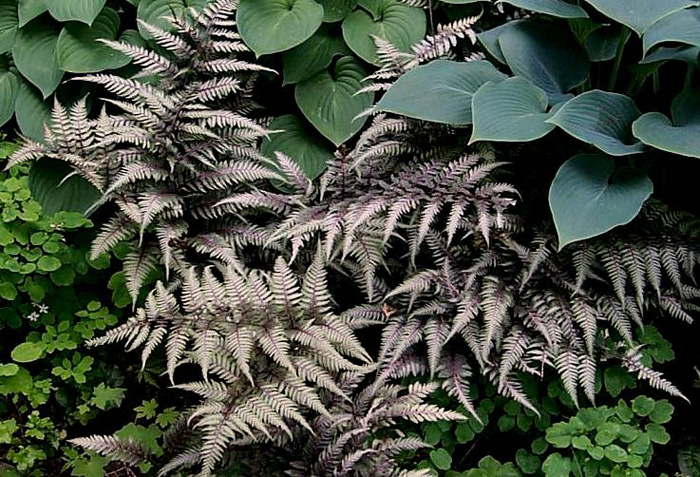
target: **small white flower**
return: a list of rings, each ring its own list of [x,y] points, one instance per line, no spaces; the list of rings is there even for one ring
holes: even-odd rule
[[[43,303],[41,304],[36,305],[39,313],[44,314],[49,312],[49,307]]]
[[[40,317],[39,313],[36,312],[32,312],[27,318],[31,321],[35,321]]]

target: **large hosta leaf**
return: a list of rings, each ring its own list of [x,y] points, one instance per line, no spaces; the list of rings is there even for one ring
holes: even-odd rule
[[[19,0],[18,8],[19,20],[19,26],[22,27],[33,19],[40,15],[47,10],[45,0]]]
[[[498,44],[507,64],[515,74],[529,79],[536,85],[541,88],[552,98],[558,98],[571,89],[583,83],[588,78],[589,64],[586,52],[578,44],[568,31],[554,27],[527,22],[522,22],[510,28],[505,29],[498,38]],[[556,37],[556,41],[551,40]]]
[[[477,34],[477,39],[487,51],[490,54],[497,60],[505,65],[506,61],[498,41],[500,36],[507,30],[515,27],[523,22],[523,20],[514,20]]]
[[[348,46],[360,57],[366,61],[375,64],[379,63],[376,51],[376,45],[372,37],[376,36],[388,41],[401,51],[410,51],[411,46],[425,37],[427,23],[425,14],[422,9],[407,6],[395,0],[366,0],[360,4],[365,8],[359,8],[346,17],[342,24],[343,36]]]
[[[120,22],[118,13],[110,8],[105,8],[90,27],[80,23],[73,22],[66,25],[59,36],[57,51],[59,67],[63,71],[75,73],[87,73],[119,68],[129,63],[129,58],[98,41],[99,39],[115,40]]]
[[[660,113],[646,113],[633,124],[633,135],[645,144],[661,150],[689,157],[700,158],[700,91],[685,91],[676,97],[672,103],[672,121]]]
[[[0,126],[1,126],[8,122],[12,117],[14,113],[15,105],[19,90],[19,80],[16,74],[12,71],[4,69],[0,69]]]
[[[355,8],[358,3],[358,0],[316,0],[324,7],[324,13],[323,22],[336,22],[343,19]]]
[[[458,62],[446,60],[436,60],[428,64],[417,67],[400,77],[381,99],[377,106],[377,110],[389,112],[427,121],[458,125],[467,125],[472,123],[472,97],[481,86],[490,81],[495,83],[505,80],[507,76],[499,72],[489,61]]]
[[[548,121],[558,126],[577,139],[593,145],[610,155],[617,156],[639,153],[643,151],[644,147],[641,143],[634,140],[631,129],[632,124],[641,114],[633,100],[624,95],[597,90],[593,90],[582,94],[569,101]]]
[[[39,91],[25,81],[21,80],[15,104],[15,118],[22,133],[26,136],[36,141],[43,142],[44,134],[44,125],[50,123],[51,109],[49,105],[43,100]]]
[[[186,7],[184,0],[140,0],[137,9],[137,19],[167,31],[172,30],[172,25],[166,18],[168,17],[182,15]],[[151,36],[143,26],[139,24],[139,31],[144,38],[150,38]]]
[[[650,27],[643,36],[643,46],[645,55],[650,49],[659,44],[668,42],[673,43],[680,43],[693,46],[700,47],[700,8],[691,8],[668,15]]]
[[[269,138],[264,140],[261,147],[263,155],[275,159],[275,152],[280,152],[286,155],[296,162],[310,179],[318,177],[323,171],[328,163],[333,157],[333,148],[321,138],[318,137],[316,132],[305,124],[302,120],[293,115],[284,115],[273,120],[269,126],[270,130],[281,130],[282,132],[272,134]]]
[[[91,25],[105,5],[106,0],[44,0],[46,6],[50,14],[56,19],[62,22],[73,21],[78,21],[86,24]]]
[[[653,51],[640,61],[640,65],[649,64],[662,61],[681,61],[693,64],[699,63],[700,47],[686,46],[666,47],[660,46]]]
[[[636,217],[644,203],[653,192],[653,184],[644,171],[628,167],[615,170],[615,159],[599,154],[586,155],[582,154],[569,159],[559,170],[550,188],[549,197],[550,206],[558,233],[560,249],[568,244],[600,235],[620,225],[627,224]]]
[[[59,68],[56,52],[60,29],[52,22],[46,21],[42,18],[38,18],[33,21],[18,31],[12,51],[14,62],[21,74],[40,89],[45,98],[55,91],[61,80],[63,73]]]
[[[42,204],[44,214],[51,215],[60,211],[65,211],[85,213],[101,196],[100,192],[86,180],[76,175],[62,182],[64,178],[72,172],[72,168],[64,162],[47,159],[42,159],[32,164],[29,176],[29,187],[33,198]]]
[[[473,129],[470,143],[479,141],[520,142],[530,141],[543,137],[556,127],[544,121],[550,116],[547,112],[549,101],[545,92],[526,79],[519,77],[514,77],[498,83],[487,83],[477,90],[472,100],[473,118]]]
[[[610,18],[629,27],[640,35],[644,33],[649,27],[664,17],[672,13],[688,7],[698,5],[698,0],[585,0],[592,6]]]
[[[337,146],[354,136],[361,128],[366,121],[366,117],[362,118],[355,117],[372,105],[374,98],[374,93],[356,94],[362,87],[362,80],[369,74],[362,65],[352,57],[347,56],[339,59],[330,72],[324,71],[298,84],[295,90],[295,97],[297,104],[304,115],[317,129],[322,134]]]
[[[575,18],[588,18],[586,11],[577,5],[573,5],[562,0],[499,0],[503,3],[507,3],[516,7],[541,13],[557,17],[570,19]]]
[[[18,25],[18,9],[16,0],[0,0],[0,53],[4,53],[10,51],[13,45]]]
[[[258,56],[288,50],[302,43],[313,35],[322,23],[324,12],[323,7],[314,0],[242,0],[237,10],[237,20],[241,36],[250,49]]]
[[[329,66],[335,56],[351,55],[351,52],[341,37],[333,33],[329,26],[322,26],[313,36],[300,45],[282,54],[284,69],[284,84],[293,84],[310,77]]]

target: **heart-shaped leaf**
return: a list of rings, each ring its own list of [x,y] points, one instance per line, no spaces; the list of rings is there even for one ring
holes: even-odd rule
[[[524,142],[541,138],[554,129],[555,125],[544,122],[551,115],[546,112],[548,107],[549,101],[545,92],[524,78],[514,77],[498,83],[487,83],[479,88],[472,99],[473,121],[473,128],[470,143],[479,141]]]
[[[19,21],[18,16],[18,8],[16,0],[0,0],[0,53],[4,53],[11,50],[14,42]]]
[[[18,30],[12,51],[13,59],[17,68],[23,76],[40,89],[45,98],[55,91],[61,80],[63,73],[59,68],[56,52],[60,29],[52,22],[39,18]]]
[[[378,58],[376,52],[376,45],[372,36],[381,38],[391,43],[400,51],[410,51],[410,47],[425,37],[427,23],[425,14],[422,9],[408,6],[400,3],[396,0],[373,0],[370,10],[357,9],[345,18],[342,25],[343,36],[347,44],[359,57],[372,64],[378,64]],[[366,8],[368,4],[360,2]]]
[[[324,25],[310,38],[300,45],[282,54],[284,69],[284,84],[293,84],[310,77],[329,66],[335,56],[351,55],[351,51],[345,44],[342,38],[334,34],[329,27]]]
[[[16,100],[18,95],[19,87],[19,80],[16,74],[9,70],[0,69],[0,126],[1,126],[8,122],[12,117],[14,113]]]
[[[644,143],[657,149],[689,157],[700,158],[700,91],[685,91],[676,97],[672,103],[672,121],[660,113],[647,113],[637,120],[633,125],[634,136]]]
[[[19,20],[19,27],[22,27],[35,18],[47,10],[45,0],[19,0],[18,8]]]
[[[63,29],[59,37],[57,51],[59,66],[61,70],[73,73],[87,73],[119,68],[129,63],[130,59],[126,56],[101,43],[99,39],[115,40],[119,27],[120,21],[118,13],[110,8],[105,8],[95,20],[91,27],[75,22],[67,24]]]
[[[261,147],[262,154],[274,160],[276,151],[286,155],[296,162],[308,177],[313,180],[323,172],[327,164],[333,157],[333,148],[331,147],[300,119],[293,115],[284,115],[273,120],[269,126],[270,130],[281,130],[282,132],[272,134],[269,138],[264,140]]]
[[[500,0],[500,3],[507,3],[520,8],[561,18],[573,19],[574,18],[589,18],[585,10],[578,6],[561,0]]]
[[[312,36],[322,23],[324,14],[323,7],[314,0],[241,0],[237,13],[237,20],[241,37],[249,48],[258,56],[288,50],[302,43]]]
[[[26,342],[16,346],[12,351],[11,358],[15,361],[21,363],[26,363],[34,361],[40,358],[44,351],[45,348],[43,343]]]
[[[491,56],[501,63],[506,65],[506,59],[503,55],[498,41],[501,35],[507,30],[515,27],[523,22],[523,20],[513,20],[515,21],[508,22],[504,24],[477,34],[477,39]]]
[[[417,119],[441,123],[459,125],[467,125],[472,123],[472,97],[481,86],[490,81],[495,83],[503,81],[507,76],[499,72],[489,61],[458,62],[446,60],[436,60],[428,64],[417,67],[400,77],[385,94],[377,105],[377,110],[398,114]]]
[[[324,13],[323,22],[336,22],[345,18],[358,4],[358,0],[316,0],[324,7]]]
[[[620,42],[627,41],[629,36],[629,32],[618,25],[613,25],[609,26],[602,26],[589,34],[585,41],[584,45],[589,57],[590,61],[596,62],[609,61],[615,57],[620,47]]]
[[[564,93],[581,84],[587,79],[589,70],[589,62],[586,52],[575,40],[569,31],[555,27],[528,22],[523,22],[503,31],[498,38],[498,44],[507,64],[516,75],[525,77],[541,88],[552,98],[560,98]],[[551,41],[554,37],[558,41]]]
[[[64,162],[48,159],[42,159],[33,163],[29,175],[29,187],[33,198],[41,204],[45,215],[51,215],[63,211],[84,213],[101,197],[101,193],[92,185],[80,176],[73,176],[61,184],[64,178],[74,170]]]
[[[558,234],[560,250],[568,244],[600,235],[618,226],[627,224],[637,216],[643,204],[653,192],[653,185],[646,172],[629,167],[622,168],[616,171],[614,159],[600,154],[587,155],[583,154],[569,159],[558,171],[549,191],[549,202]]]
[[[593,145],[610,155],[617,156],[639,153],[643,151],[644,145],[634,140],[631,129],[632,123],[642,114],[639,110],[632,99],[624,95],[597,90],[593,90],[582,94],[570,100],[551,118],[546,121],[558,126],[574,137],[582,141]]]
[[[337,146],[354,136],[366,122],[367,118],[355,118],[361,113],[371,106],[374,100],[374,93],[355,94],[363,87],[362,82],[368,73],[362,65],[352,57],[347,56],[339,59],[330,72],[324,71],[298,84],[295,89],[295,96],[296,102],[303,114],[316,128],[322,134]]]
[[[664,17],[672,13],[698,4],[697,0],[585,0],[592,6],[607,16],[637,32],[640,36],[650,27],[655,23]]]
[[[106,0],[44,0],[49,13],[57,20],[61,22],[76,21],[91,25],[97,17],[105,5]]]
[[[44,125],[50,123],[51,112],[51,108],[42,98],[40,93],[34,87],[21,79],[15,103],[15,118],[22,133],[26,136],[38,142],[43,142],[44,138]]]
[[[137,9],[137,19],[166,31],[172,30],[172,24],[165,18],[175,16],[179,16],[183,14],[186,7],[184,0],[140,0]],[[151,35],[143,26],[139,24],[139,32],[143,38],[150,39]]]
[[[649,28],[643,36],[643,47],[645,56],[650,49],[659,44],[668,42],[700,47],[700,8],[691,8],[671,14],[663,18]]]

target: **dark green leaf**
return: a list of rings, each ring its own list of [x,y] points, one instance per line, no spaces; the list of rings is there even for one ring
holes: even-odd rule
[[[501,0],[502,3],[507,3],[516,7],[561,18],[588,18],[588,14],[579,6],[560,0]]]
[[[16,0],[0,0],[0,53],[4,53],[10,51],[14,43],[15,38],[19,21],[18,16],[18,8]]]
[[[19,92],[20,82],[16,74],[12,71],[4,70],[0,69],[0,126],[1,126],[8,122],[12,117],[14,113],[16,100]]]
[[[52,22],[40,18],[33,21],[22,28],[17,33],[12,51],[13,59],[17,68],[23,76],[40,89],[45,98],[55,91],[61,80],[63,73],[59,68],[56,52],[60,29]]]
[[[15,117],[20,129],[24,135],[36,141],[43,142],[44,134],[44,125],[50,123],[51,113],[50,106],[42,98],[40,93],[32,85],[28,84],[25,80],[21,80],[15,104]]]
[[[316,0],[324,7],[324,13],[323,22],[336,22],[341,20],[356,7],[358,0]]]
[[[78,21],[86,24],[91,25],[105,5],[106,0],[45,0],[49,13],[57,20],[63,22],[74,21]]]
[[[441,448],[430,451],[430,458],[435,467],[441,470],[450,470],[452,463],[452,457],[445,449]]]
[[[641,36],[645,31],[655,23],[664,17],[672,13],[686,8],[692,6],[697,5],[697,1],[690,0],[587,0],[585,1],[607,16],[620,23],[627,26],[636,32]]]
[[[61,184],[64,178],[72,172],[72,168],[65,163],[53,160],[44,159],[34,163],[30,169],[29,184],[34,199],[40,202],[46,214],[51,215],[60,211],[69,211],[85,213],[88,208],[101,197],[100,192],[84,179],[78,176],[73,176]]]
[[[342,38],[334,34],[328,26],[322,26],[313,36],[300,45],[282,54],[284,69],[284,84],[292,84],[307,79],[329,66],[335,56],[351,55],[351,51],[345,44]]]
[[[45,0],[19,0],[18,12],[19,16],[19,27],[22,27],[29,22],[47,10]]]

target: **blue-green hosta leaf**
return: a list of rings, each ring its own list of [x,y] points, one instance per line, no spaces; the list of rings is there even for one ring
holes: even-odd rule
[[[500,3],[507,3],[516,7],[561,18],[565,18],[569,19],[576,18],[588,18],[586,11],[579,6],[560,0],[500,0]]]
[[[57,51],[59,68],[64,71],[74,73],[87,73],[119,68],[129,63],[130,59],[126,56],[101,43],[100,39],[114,40],[119,29],[120,21],[118,13],[110,8],[105,8],[95,20],[91,27],[80,23],[72,22],[67,24],[63,29],[59,37]]]
[[[38,142],[43,142],[44,136],[44,125],[50,123],[51,111],[51,107],[43,100],[39,91],[25,81],[21,79],[15,103],[15,118],[22,133],[26,136]]]
[[[74,21],[78,21],[86,24],[91,25],[105,5],[106,0],[44,0],[46,6],[50,14],[57,20],[63,22]]]
[[[458,62],[446,60],[436,60],[413,69],[399,78],[385,94],[377,105],[377,110],[398,114],[412,118],[441,123],[457,125],[467,125],[472,123],[472,97],[481,86],[490,81],[496,83],[502,81],[508,77],[500,72],[488,61]]]
[[[14,71],[0,69],[0,126],[1,126],[8,122],[13,116],[15,108],[15,104],[19,90],[19,80]]]
[[[374,93],[356,94],[363,86],[362,82],[369,72],[356,60],[350,56],[346,56],[339,59],[330,72],[325,70],[298,84],[295,89],[295,96],[296,102],[303,114],[316,129],[337,146],[343,143],[355,135],[365,123],[367,118],[355,118],[361,113],[371,106],[374,100]]]
[[[698,5],[698,0],[585,0],[592,6],[607,16],[637,32],[640,36],[650,27],[659,20],[672,13],[689,7]]]
[[[38,18],[18,30],[12,51],[13,59],[17,68],[23,76],[40,89],[45,98],[55,91],[61,80],[63,73],[59,68],[56,54],[58,39],[60,31],[57,25],[42,18]]]
[[[14,42],[19,21],[18,16],[18,8],[16,0],[0,0],[0,53],[4,53],[11,50]]]
[[[273,120],[268,128],[275,131],[279,130],[283,132],[275,133],[263,141],[261,148],[262,153],[267,157],[275,159],[275,152],[281,152],[297,163],[308,177],[313,180],[323,172],[327,164],[333,157],[334,150],[324,139],[320,138],[314,130],[310,128],[300,119],[293,115],[284,115]]]
[[[514,77],[498,83],[487,83],[477,90],[472,99],[473,119],[473,129],[470,143],[481,141],[516,142],[523,142],[535,140],[544,136],[554,129],[555,125],[544,122],[551,115],[546,112],[548,107],[549,101],[545,92],[524,78]]]
[[[323,7],[314,0],[242,0],[237,10],[237,20],[241,37],[249,48],[258,56],[285,51],[297,46],[312,36],[322,23],[324,12]]]
[[[18,8],[19,20],[19,27],[22,27],[35,18],[47,10],[45,0],[19,0]]]
[[[515,20],[477,34],[477,39],[491,56],[492,56],[502,64],[506,64],[506,59],[503,55],[498,41],[500,36],[506,31],[524,22],[521,20]]]
[[[589,70],[589,61],[585,50],[579,45],[568,31],[554,27],[527,22],[523,22],[503,31],[498,38],[498,44],[507,64],[516,75],[526,77],[543,90],[552,98],[560,98],[564,93],[581,84],[587,79]],[[551,40],[556,37],[556,41]]]
[[[314,35],[300,45],[282,54],[284,69],[284,84],[293,84],[310,77],[329,66],[335,56],[351,55],[351,52],[341,37],[333,33],[329,27],[323,25]]]
[[[551,186],[549,194],[549,202],[558,234],[560,251],[567,244],[601,235],[618,226],[626,224],[636,217],[645,201],[649,198],[653,191],[653,185],[646,172],[628,167],[615,170],[615,159],[601,154],[582,154],[569,159],[559,170]]]
[[[427,23],[425,14],[422,9],[408,6],[400,3],[396,0],[373,0],[371,11],[359,8],[347,16],[342,24],[343,36],[347,44],[359,57],[372,64],[378,64],[378,58],[376,52],[376,45],[372,37],[373,35],[388,41],[401,51],[410,51],[410,47],[425,37]],[[359,3],[366,7],[364,2]]]
[[[611,60],[616,56],[620,46],[620,42],[628,40],[629,36],[628,31],[617,25],[612,25],[608,26],[602,26],[589,34],[586,39],[584,45],[590,60],[594,62],[599,62]]]
[[[137,9],[137,19],[154,26],[167,31],[172,30],[172,25],[165,17],[179,16],[184,13],[186,6],[184,0],[140,0]],[[139,24],[138,28],[140,33],[143,38],[148,39],[152,37],[145,28]]]
[[[92,185],[80,176],[75,175],[61,184],[64,178],[74,170],[64,162],[47,159],[42,159],[33,163],[29,175],[29,186],[32,197],[40,203],[45,214],[50,215],[63,211],[84,213],[101,197],[101,193]]]
[[[358,4],[358,0],[316,0],[324,7],[324,13],[323,22],[336,22],[345,18]]]
[[[572,99],[562,106],[552,118],[547,121],[558,126],[574,137],[582,141],[593,145],[610,155],[617,156],[633,154],[642,152],[644,148],[643,144],[634,140],[631,130],[632,123],[642,114],[639,110],[632,99],[624,95],[597,90],[593,90],[582,94]]]
[[[691,8],[671,14],[663,18],[649,28],[643,36],[643,44],[644,56],[648,53],[650,49],[659,44],[668,42],[700,47],[700,8]]]
[[[687,46],[667,47],[660,46],[644,58],[639,64],[649,64],[662,61],[681,61],[693,64],[698,63],[698,58],[700,54],[700,47]]]
[[[700,158],[700,91],[686,91],[677,96],[671,104],[672,121],[660,113],[647,113],[637,120],[633,125],[634,136],[647,145],[668,152],[694,158]]]

